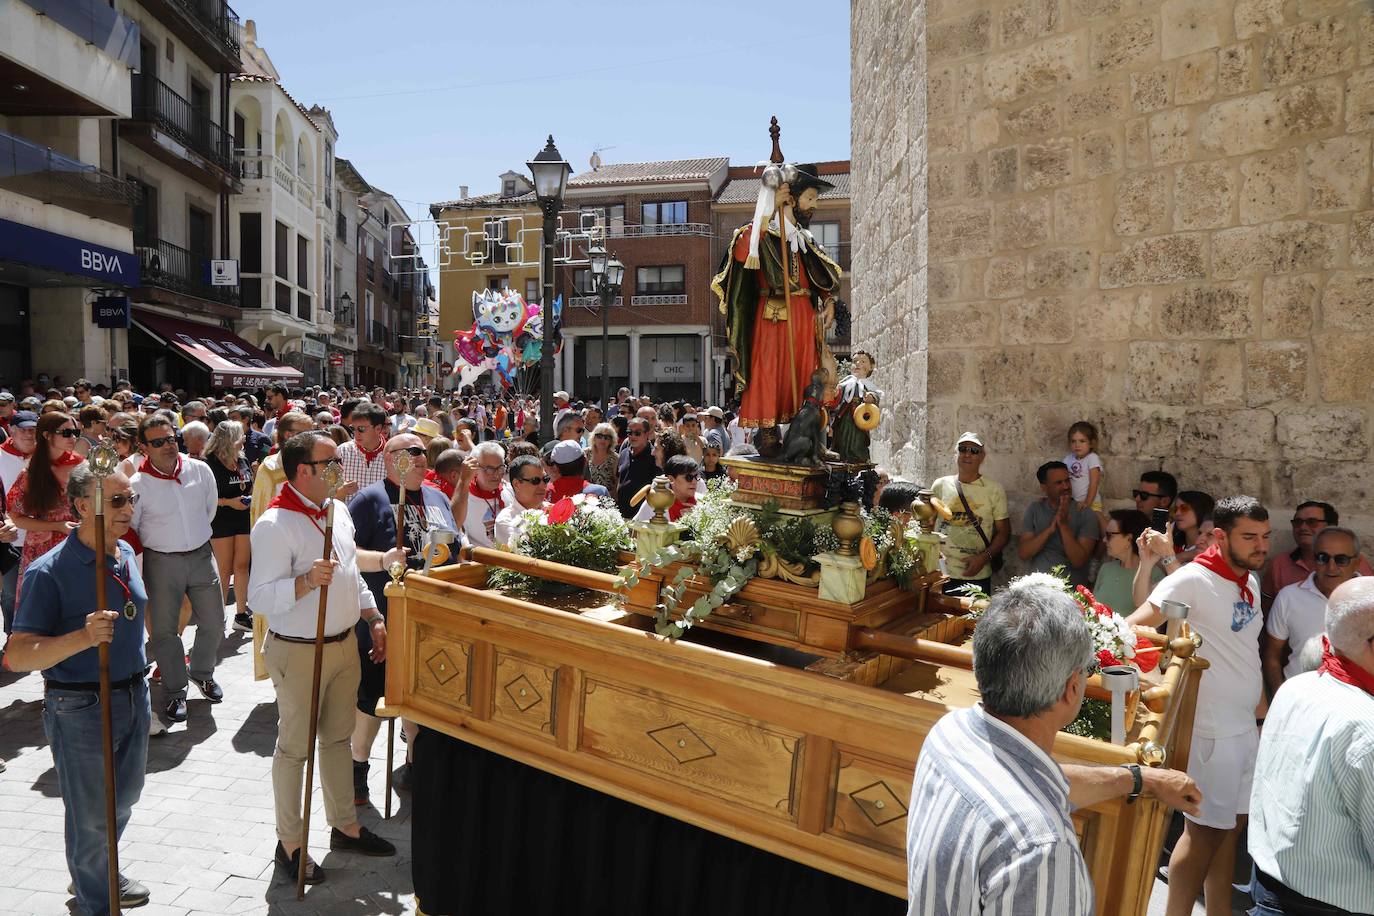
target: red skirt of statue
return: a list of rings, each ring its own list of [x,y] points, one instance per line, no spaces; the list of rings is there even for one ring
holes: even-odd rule
[[[747,427],[767,427],[789,422],[800,406],[817,365],[815,326],[815,313],[808,296],[792,296],[787,321],[775,321],[764,317],[768,297],[764,293],[756,306],[749,381],[741,399],[740,424]]]

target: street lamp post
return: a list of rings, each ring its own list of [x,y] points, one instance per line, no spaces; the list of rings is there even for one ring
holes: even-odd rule
[[[609,310],[620,289],[623,280],[624,266],[617,257],[608,254],[604,248],[598,245],[589,249],[589,264],[593,288],[600,300],[602,323],[600,408],[604,411],[609,402],[608,343]]]
[[[561,156],[550,134],[546,146],[527,165],[532,175],[537,200],[543,215],[542,263],[543,287],[542,293],[543,341],[540,363],[540,442],[552,441],[554,432],[553,402],[554,330],[553,300],[554,296],[554,247],[556,239],[557,221],[571,167]]]

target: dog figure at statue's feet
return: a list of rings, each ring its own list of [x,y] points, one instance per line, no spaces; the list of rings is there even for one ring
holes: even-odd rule
[[[781,463],[806,465],[814,467],[823,466],[826,447],[825,428],[821,406],[825,377],[824,373],[819,370],[814,372],[805,393],[803,403],[792,419],[783,441],[780,459]]]

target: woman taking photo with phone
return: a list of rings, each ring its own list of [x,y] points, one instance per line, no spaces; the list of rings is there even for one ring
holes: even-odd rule
[[[252,631],[252,621],[246,602],[250,563],[250,510],[253,482],[252,472],[242,452],[245,436],[242,424],[237,421],[225,421],[216,427],[205,448],[205,460],[213,472],[217,488],[217,509],[212,521],[211,545],[220,576],[223,602],[227,604],[231,575],[234,585],[235,607],[234,628],[244,632]]]

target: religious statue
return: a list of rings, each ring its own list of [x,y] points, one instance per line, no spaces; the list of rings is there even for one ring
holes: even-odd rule
[[[832,430],[833,447],[843,461],[851,463],[867,463],[870,459],[870,435],[878,420],[877,406],[883,393],[868,381],[875,367],[873,357],[867,351],[859,350],[854,355],[850,372],[839,382],[839,402],[835,409]]]
[[[836,364],[825,342],[826,331],[833,320],[834,298],[840,287],[841,269],[826,253],[807,229],[821,193],[834,186],[820,177],[814,164],[785,164],[778,144],[779,128],[774,117],[769,130],[773,141],[771,164],[764,169],[753,222],[735,230],[721,267],[712,284],[726,318],[729,349],[733,358],[736,389],[740,396],[739,424],[759,430],[754,443],[763,457],[775,457],[781,450],[777,427],[789,423],[803,404],[814,372],[824,373],[824,402],[833,400],[837,381]]]

